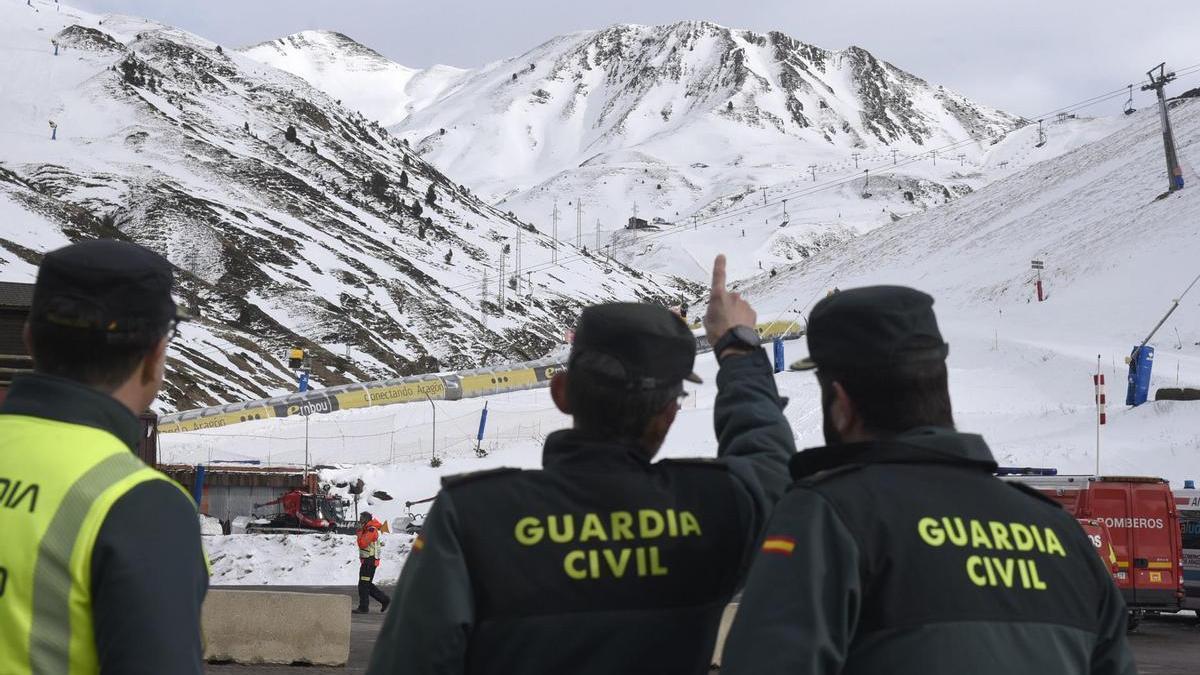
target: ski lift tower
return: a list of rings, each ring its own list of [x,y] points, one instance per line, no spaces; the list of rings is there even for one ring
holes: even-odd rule
[[[1174,80],[1176,76],[1174,72],[1165,72],[1165,63],[1161,63],[1147,72],[1150,83],[1141,87],[1142,91],[1154,90],[1156,94],[1159,105],[1169,184],[1169,193],[1183,188],[1183,182],[1182,171],[1178,160],[1164,92],[1165,85]]]

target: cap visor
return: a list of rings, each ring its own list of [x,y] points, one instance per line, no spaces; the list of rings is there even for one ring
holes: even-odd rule
[[[703,380],[694,372],[684,377],[686,381],[697,384],[702,384]]]
[[[789,370],[794,371],[808,371],[816,368],[817,364],[810,358],[805,358],[792,363],[789,367]]]

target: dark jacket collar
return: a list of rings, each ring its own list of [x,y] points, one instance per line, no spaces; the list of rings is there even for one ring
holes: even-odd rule
[[[140,424],[138,419],[126,406],[107,394],[70,379],[38,373],[20,375],[15,378],[0,409],[0,414],[24,415],[91,427],[110,432],[131,449],[136,446],[140,437]]]
[[[546,439],[543,454],[543,468],[548,470],[571,469],[582,469],[590,471],[604,471],[636,469],[646,469],[650,467],[650,461],[645,456],[645,452],[635,444],[592,437],[573,429],[567,429],[551,433]]]
[[[912,464],[916,463],[954,465],[994,473],[997,464],[983,438],[976,434],[961,433],[950,429],[935,427],[921,427],[884,440],[812,448],[796,454],[788,463],[793,479],[801,479],[817,473],[843,467],[871,464]]]

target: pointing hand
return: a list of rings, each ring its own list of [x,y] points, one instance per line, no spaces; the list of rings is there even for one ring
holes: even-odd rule
[[[708,307],[704,319],[704,325],[708,342],[712,347],[730,329],[738,325],[755,326],[757,322],[757,313],[738,293],[729,293],[726,289],[726,259],[723,254],[717,256],[714,262],[712,282]]]

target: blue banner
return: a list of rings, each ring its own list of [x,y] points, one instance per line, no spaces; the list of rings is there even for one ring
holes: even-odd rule
[[[774,351],[774,373],[782,373],[786,368],[783,339],[777,338],[773,341]]]
[[[1131,354],[1128,375],[1128,383],[1126,405],[1133,406],[1141,405],[1147,401],[1150,386],[1154,354],[1154,348],[1149,346],[1141,347],[1135,347]]]
[[[299,392],[304,392],[308,391],[309,387],[309,372],[301,372],[299,378]]]
[[[203,495],[203,490],[206,470],[204,465],[196,465],[195,470],[195,480],[193,488],[193,493],[194,499],[198,508],[201,504]]]

